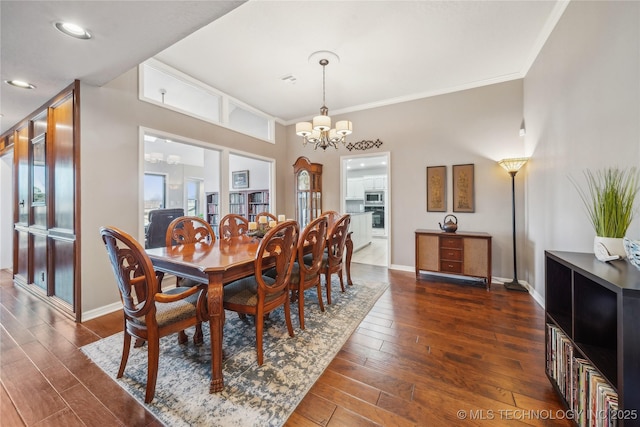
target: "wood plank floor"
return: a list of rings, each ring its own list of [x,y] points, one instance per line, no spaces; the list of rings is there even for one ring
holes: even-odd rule
[[[544,373],[544,312],[527,293],[506,291],[501,285],[488,292],[482,287],[422,280],[416,281],[414,274],[354,263],[352,270],[353,279],[384,280],[392,284],[287,421],[290,426],[510,425],[569,426],[560,403]],[[74,323],[12,284],[10,273],[0,271],[0,426],[154,426],[162,424],[81,353],[79,347],[122,330],[119,312],[79,324]]]

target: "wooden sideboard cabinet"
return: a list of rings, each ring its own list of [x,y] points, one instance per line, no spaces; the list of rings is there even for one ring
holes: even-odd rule
[[[491,242],[492,236],[483,232],[460,232],[450,233],[437,230],[420,230],[415,230],[416,277],[419,277],[421,271],[475,277],[484,279],[488,291],[490,288],[492,275],[491,270]]]

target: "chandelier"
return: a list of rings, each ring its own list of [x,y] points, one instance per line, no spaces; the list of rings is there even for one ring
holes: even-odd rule
[[[303,146],[309,143],[314,144],[314,149],[321,148],[325,151],[327,147],[331,146],[337,149],[337,143],[340,142],[344,145],[346,142],[346,136],[352,133],[352,124],[349,120],[338,121],[335,128],[331,128],[331,118],[328,114],[328,110],[325,100],[325,68],[329,61],[323,58],[318,62],[322,66],[323,74],[323,104],[320,110],[320,115],[313,118],[312,122],[300,122],[296,123],[296,134],[303,137]]]

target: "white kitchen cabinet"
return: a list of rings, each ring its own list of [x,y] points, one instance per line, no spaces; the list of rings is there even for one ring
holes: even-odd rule
[[[365,176],[362,178],[363,180],[364,191],[375,190],[387,190],[387,175],[372,175],[370,176]]]
[[[346,197],[352,199],[357,199],[364,200],[364,191],[365,191],[363,178],[360,177],[356,178],[347,178],[347,193]]]
[[[349,231],[352,232],[351,238],[354,246],[353,250],[356,251],[371,243],[372,239],[372,212],[364,212],[366,213],[351,214],[351,219]]]

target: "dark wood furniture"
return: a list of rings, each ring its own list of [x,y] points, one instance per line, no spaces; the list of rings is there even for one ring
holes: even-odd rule
[[[158,276],[142,246],[128,234],[114,227],[101,227],[100,232],[110,260],[123,303],[124,323],[124,340],[122,356],[117,378],[122,377],[128,360],[132,337],[148,342],[147,384],[144,403],[149,403],[154,398],[158,369],[159,349],[159,341],[161,337],[178,332],[202,322],[205,318],[206,299],[203,287],[183,288],[182,292],[176,292],[170,295],[158,291],[162,273]]]
[[[190,216],[183,216],[175,219],[168,225],[165,238],[165,246],[180,246],[178,245],[201,243],[207,245],[212,244],[216,239],[215,234],[210,224],[200,217]],[[199,285],[199,283],[189,279],[176,277],[176,287],[191,287]],[[193,340],[195,344],[201,344],[203,340],[203,334],[200,322],[196,326]],[[185,332],[181,331],[179,334],[179,343],[186,343],[188,339]],[[174,293],[173,289],[168,293]],[[178,288],[176,292],[182,292]]]
[[[624,259],[605,263],[597,260],[593,253],[545,251],[545,298],[547,375],[557,391],[571,410],[571,402],[581,397],[580,387],[566,378],[577,365],[576,358],[585,360],[618,394],[618,426],[640,426],[640,324],[638,318],[640,311],[640,271]],[[568,366],[560,358],[560,350],[553,345],[551,333],[562,338],[567,343],[567,353],[574,355],[567,357]]]
[[[270,229],[260,242],[254,261],[254,274],[225,285],[223,297],[223,308],[245,315],[252,315],[255,322],[257,363],[260,367],[263,363],[263,339],[264,319],[265,315],[281,306],[284,306],[285,319],[290,338],[294,336],[290,313],[289,284],[294,263],[296,258],[299,233],[298,224],[294,221],[285,221]],[[271,277],[264,275],[266,271],[265,256],[271,254],[270,264],[275,266],[272,270],[276,273]]]
[[[298,244],[297,253],[297,261],[291,274],[290,287],[292,295],[292,300],[298,299],[299,323],[301,329],[305,329],[304,318],[304,295],[305,291],[315,287],[318,301],[321,311],[325,311],[323,302],[321,286],[321,277],[320,270],[326,245],[327,230],[328,226],[327,217],[322,216],[317,218],[307,225],[301,234]]]
[[[165,247],[150,249],[146,251],[156,271],[173,274],[177,276],[193,280],[197,282],[207,284],[207,303],[211,335],[211,362],[212,376],[210,386],[210,392],[220,392],[224,387],[222,368],[222,341],[224,317],[223,302],[223,284],[252,275],[255,271],[254,263],[259,241],[248,236],[243,234],[229,238],[219,237],[212,246],[199,244],[187,244],[180,246]]]
[[[322,209],[322,169],[323,165],[318,163],[311,163],[307,157],[299,157],[294,164],[294,183],[296,194],[296,219],[301,227],[305,227],[310,222],[321,215]]]
[[[331,274],[338,274],[342,292],[345,292],[343,277],[343,267],[346,262],[344,259],[350,221],[350,214],[343,214],[328,230],[326,242],[326,250],[323,256],[321,271],[325,276],[327,299],[327,303],[331,306]]]
[[[428,230],[420,229],[415,231],[416,279],[422,271],[426,272],[441,273],[481,278],[485,280],[487,290],[490,289],[492,274],[491,266],[492,262],[491,247],[492,236],[483,232],[457,232],[453,233],[436,230]]]
[[[171,246],[180,245],[188,243],[211,243],[216,240],[216,236],[212,229],[210,224],[201,218],[193,216],[183,216],[175,219],[168,225],[165,237],[165,246]]]
[[[245,235],[248,231],[249,222],[244,216],[236,214],[227,214],[221,219],[219,226],[219,238],[223,238],[236,237],[241,235]]]
[[[352,231],[348,231],[347,238],[345,245],[346,251],[345,268],[347,279],[348,285],[352,286],[353,284],[351,277],[351,263],[354,247],[352,239]],[[339,212],[332,210],[321,212],[321,216],[326,216],[328,220],[328,229],[329,231],[332,227],[341,216]]]
[[[254,221],[259,223],[261,217],[266,217],[267,219],[267,223],[270,221],[276,221],[277,223],[277,216],[271,213],[267,212],[261,212],[257,214],[256,213]]]

